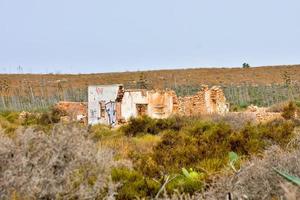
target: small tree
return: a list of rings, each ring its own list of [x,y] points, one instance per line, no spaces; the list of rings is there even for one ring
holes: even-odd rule
[[[250,68],[250,65],[247,63],[243,63],[243,68]]]
[[[286,71],[284,71],[282,75],[282,78],[284,82],[285,86],[286,87],[288,91],[287,90],[288,94],[288,99],[290,100],[294,100],[292,88],[292,82],[291,75]]]
[[[286,86],[289,87],[290,86],[292,81],[291,78],[290,74],[286,71],[284,71],[282,75],[282,79],[283,79]]]

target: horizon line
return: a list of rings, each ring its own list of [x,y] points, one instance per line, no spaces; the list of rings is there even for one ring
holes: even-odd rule
[[[142,70],[136,70],[116,71],[100,72],[80,73],[82,72],[75,73],[77,72],[71,73],[56,72],[34,73],[30,73],[26,72],[22,73],[0,73],[0,75],[83,75],[102,74],[109,74],[128,73],[137,73],[148,72],[167,71],[171,71],[178,70],[176,71],[189,70],[199,70],[203,69],[207,70],[220,69],[224,70],[237,69],[245,69],[241,66],[237,67],[238,66],[233,67],[217,66],[213,67],[209,66],[205,67],[206,66],[202,67],[192,67],[172,68],[168,68],[156,69],[150,70],[152,69],[146,70],[148,69]],[[255,68],[259,68],[276,67],[300,67],[300,64],[278,64],[274,65],[269,65],[255,66],[251,66],[250,64],[250,68],[246,68],[246,71],[247,70]]]

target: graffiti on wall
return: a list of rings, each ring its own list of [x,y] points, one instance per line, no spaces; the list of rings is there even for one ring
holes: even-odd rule
[[[108,118],[109,124],[113,126],[117,123],[116,110],[116,103],[112,101],[110,101],[105,104],[105,108]]]
[[[97,95],[99,95],[103,94],[103,88],[99,87],[97,87],[96,90]]]
[[[94,125],[92,124],[96,124],[100,123],[109,125],[113,126],[118,123],[117,122],[117,113],[116,109],[117,105],[116,100],[118,98],[118,94],[120,86],[121,85],[118,84],[114,85],[103,85],[89,86],[88,89],[88,95],[89,93],[88,100],[89,116],[88,123]]]
[[[94,109],[90,109],[90,115],[91,113],[90,118],[96,119],[94,118],[97,118],[96,113],[98,112]]]

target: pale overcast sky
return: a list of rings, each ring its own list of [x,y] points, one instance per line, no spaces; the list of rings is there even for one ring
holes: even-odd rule
[[[218,67],[241,66],[243,62],[247,62],[254,66],[277,64],[293,64],[300,63],[300,0],[294,0],[104,0],[0,0],[0,73],[12,73],[20,71],[19,66],[26,72],[33,73],[79,73],[121,71],[149,70],[167,68],[198,67]]]

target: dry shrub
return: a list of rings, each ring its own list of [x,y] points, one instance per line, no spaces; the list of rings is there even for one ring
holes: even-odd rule
[[[292,175],[300,177],[300,148],[289,152],[283,150],[277,146],[273,146],[268,150],[266,151],[263,158],[255,158],[247,164],[237,173],[231,176],[221,178],[216,180],[209,190],[204,195],[204,199],[224,199],[228,193],[232,194],[233,199],[287,199],[292,200],[300,198],[300,189],[289,183],[282,177],[277,174],[273,169],[274,168]]]
[[[46,112],[42,113],[38,120],[38,124],[45,125],[47,125],[60,122],[60,120],[62,116],[66,116],[66,112],[62,110],[61,110],[58,108],[54,107],[50,109],[50,112]]]
[[[242,128],[246,125],[251,122],[254,122],[256,119],[255,115],[254,115],[250,113],[241,112],[239,113],[228,113],[225,115],[219,115],[215,114],[211,116],[211,120],[215,122],[224,122],[230,125],[233,129],[237,130]]]
[[[283,101],[285,102],[282,102],[275,104],[271,106],[267,109],[267,112],[279,112],[277,113],[283,112],[284,108],[289,105],[287,104],[290,102],[286,101]]]
[[[299,148],[300,150],[300,126],[296,126],[298,127],[295,127],[294,131],[295,137],[292,138],[287,145],[287,148],[291,149],[295,149]]]
[[[294,119],[296,115],[297,108],[295,103],[293,102],[289,102],[289,104],[285,107],[283,109],[282,117],[286,119]]]
[[[4,118],[11,123],[14,123],[18,121],[19,114],[18,112],[6,111],[4,112],[0,112],[0,116]]]
[[[76,126],[62,126],[60,125],[55,127],[49,135],[42,132],[37,132],[30,128],[22,132],[17,133],[14,139],[9,138],[1,133],[0,138],[0,199],[8,199],[14,196],[22,196],[22,198],[35,199],[91,199],[102,198],[107,188],[107,183],[110,173],[110,168],[115,164],[113,160],[113,153],[111,150],[102,148],[100,150],[90,138],[89,140],[87,131]]]
[[[161,141],[161,137],[156,135],[147,134],[139,137],[135,137],[131,140],[133,140],[133,146],[134,144],[133,151],[134,151],[138,153],[143,153],[145,154],[150,153],[152,152],[154,147]]]
[[[14,137],[15,133],[19,126],[20,125],[18,120],[16,116],[17,114],[13,112],[5,112],[0,114],[0,130],[3,130],[3,133],[10,137]]]
[[[143,154],[152,152],[154,146],[156,146],[160,141],[160,136],[148,134],[137,137],[127,137],[123,135],[116,132],[116,134],[111,136],[105,137],[102,138],[98,143],[99,146],[112,149],[115,151],[115,157],[119,159],[125,160],[130,159],[133,152],[136,153],[143,153]]]

